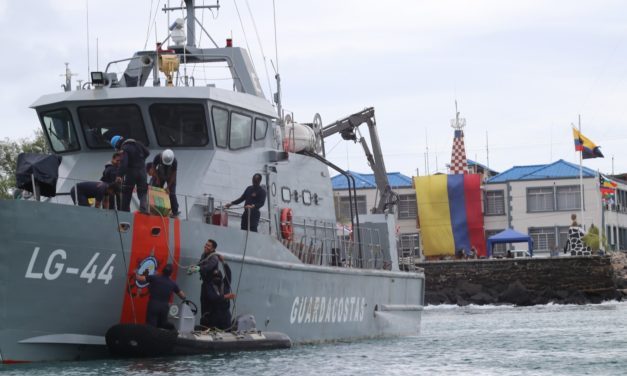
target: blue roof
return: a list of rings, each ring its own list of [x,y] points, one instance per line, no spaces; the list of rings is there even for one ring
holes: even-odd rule
[[[568,162],[561,159],[549,164],[541,165],[515,166],[489,179],[487,183],[501,183],[510,181],[531,180],[560,179],[558,178],[572,178],[579,177],[579,165]],[[583,167],[583,178],[596,177],[596,172],[589,168]]]
[[[357,189],[376,189],[376,181],[373,173],[365,174],[352,171],[346,171],[354,177]],[[389,183],[392,188],[412,187],[412,178],[397,172],[391,172],[387,174]],[[348,181],[344,175],[339,174],[331,178],[332,184],[334,190],[343,189],[348,189]]]

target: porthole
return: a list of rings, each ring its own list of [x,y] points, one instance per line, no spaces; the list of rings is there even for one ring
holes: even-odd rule
[[[291,202],[291,190],[287,187],[282,187],[281,190],[282,200],[285,202]]]
[[[276,195],[276,187],[275,183],[272,183],[271,186],[271,193],[274,198]]]
[[[311,192],[307,190],[303,190],[302,194],[302,198],[303,204],[308,206],[311,205]]]

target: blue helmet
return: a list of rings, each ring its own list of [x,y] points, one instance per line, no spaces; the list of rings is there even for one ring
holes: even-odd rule
[[[115,148],[116,148],[117,143],[123,138],[119,135],[116,135],[112,137],[110,142],[112,147]]]

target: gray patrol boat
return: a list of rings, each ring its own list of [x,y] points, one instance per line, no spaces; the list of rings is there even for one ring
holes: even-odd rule
[[[400,270],[394,216],[394,194],[389,187],[376,130],[374,110],[369,108],[325,126],[317,115],[312,123],[298,123],[281,113],[280,88],[274,98],[276,106],[265,98],[246,50],[236,47],[195,48],[195,1],[185,0],[186,19],[172,24],[170,38],[153,50],[136,52],[132,57],[114,63],[127,65],[123,73],[94,71],[91,84],[72,92],[69,74],[65,92],[43,96],[33,104],[50,147],[60,161],[55,191],[45,198],[37,193],[38,182],[33,179],[34,200],[0,200],[0,363],[86,359],[107,356],[104,336],[108,328],[119,323],[144,323],[148,298],[146,287],[134,279],[136,271],[154,273],[170,262],[176,266],[173,276],[189,298],[199,304],[200,282],[198,274],[187,275],[186,269],[197,262],[207,239],[214,239],[233,272],[234,315],[253,314],[258,330],[286,333],[295,344],[418,334],[424,300],[424,274],[421,269]],[[177,193],[181,212],[179,218],[139,213],[136,196],[130,212],[75,206],[67,193],[79,181],[97,181],[112,152],[109,140],[115,134],[143,142],[152,152],[148,160],[167,148],[174,150],[178,163]],[[379,202],[369,215],[357,215],[353,178],[325,158],[324,139],[335,134],[362,143],[379,187]],[[239,229],[243,208],[222,206],[240,196],[255,173],[262,173],[267,195],[257,233]],[[195,85],[194,77],[178,73],[188,64],[204,64],[225,62],[233,77],[234,91]],[[349,235],[337,228],[330,170],[345,174],[351,188],[352,231]],[[365,124],[369,129],[371,149],[357,128]]]

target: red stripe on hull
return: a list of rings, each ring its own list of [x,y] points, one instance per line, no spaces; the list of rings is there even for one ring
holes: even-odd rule
[[[124,294],[124,301],[120,319],[120,323],[145,323],[146,312],[149,296],[147,288],[138,286],[135,279],[136,270],[149,264],[150,274],[160,271],[168,262],[172,262],[175,266],[172,277],[176,281],[177,270],[180,254],[180,223],[178,219],[174,220],[174,229],[175,243],[174,252],[169,251],[169,229],[170,219],[166,217],[144,215],[140,213],[135,213],[133,221],[133,234],[125,289]],[[155,236],[152,232],[154,228],[159,228],[159,234]],[[154,263],[149,260],[156,260],[156,271],[153,267]],[[170,252],[174,258],[173,262],[170,258]]]

